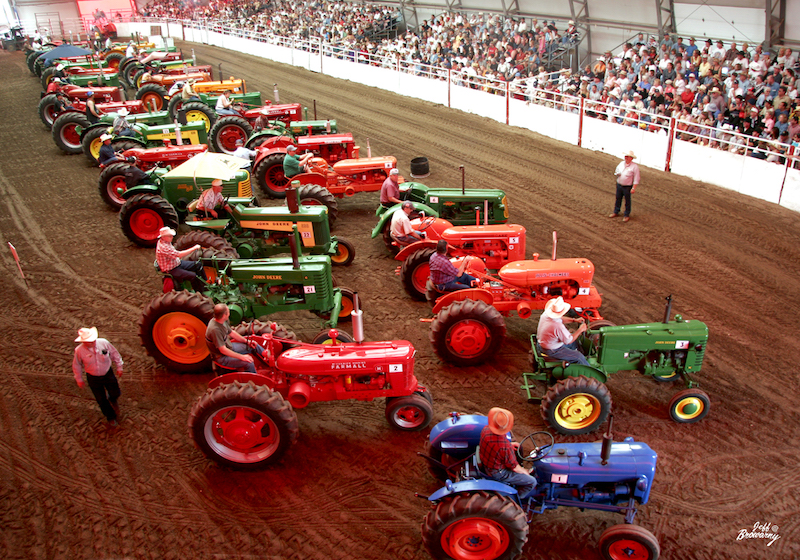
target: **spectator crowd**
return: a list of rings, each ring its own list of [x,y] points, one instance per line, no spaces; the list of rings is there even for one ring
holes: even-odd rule
[[[576,74],[567,69],[555,71],[564,57],[581,40],[573,21],[558,25],[551,21],[479,13],[465,14],[445,12],[422,22],[417,29],[398,34],[395,25],[399,15],[387,6],[324,0],[212,0],[206,5],[190,0],[153,0],[139,13],[143,16],[198,20],[271,38],[279,37],[323,42],[336,48],[338,54],[360,62],[391,67],[401,63],[413,72],[441,79],[449,77],[456,84],[504,95],[507,86],[513,97],[563,110],[578,111],[582,97],[587,116],[666,134],[672,116],[676,119],[677,136],[683,140],[782,163],[788,145],[800,146],[800,130],[796,80],[798,57],[787,47],[768,53],[760,46],[707,40],[684,39],[673,33],[660,39],[640,33],[615,54],[608,53]]]

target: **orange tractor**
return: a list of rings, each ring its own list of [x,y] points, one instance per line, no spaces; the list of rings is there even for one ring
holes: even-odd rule
[[[578,316],[587,320],[592,328],[611,324],[603,320],[598,310],[602,302],[601,295],[593,284],[594,264],[586,258],[556,258],[557,235],[554,231],[552,260],[540,260],[535,253],[532,260],[519,260],[502,266],[496,275],[489,274],[485,263],[477,257],[468,257],[467,272],[479,279],[479,285],[474,288],[441,294],[428,282],[428,299],[435,302],[433,309],[435,316],[431,323],[430,339],[436,353],[442,360],[462,366],[477,365],[489,359],[497,352],[504,337],[506,329],[503,317],[516,313],[521,318],[528,319],[534,310],[543,310],[548,300],[560,296],[569,303]]]

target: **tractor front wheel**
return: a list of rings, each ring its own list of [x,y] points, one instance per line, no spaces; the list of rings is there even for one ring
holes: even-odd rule
[[[431,256],[435,251],[430,248],[424,248],[416,251],[407,257],[403,262],[401,269],[401,276],[404,288],[409,295],[414,299],[418,301],[426,301],[426,285],[430,275],[430,270],[429,261]]]
[[[543,419],[559,433],[569,435],[577,435],[589,433],[599,428],[605,421],[611,409],[612,403],[608,388],[598,380],[584,376],[577,376],[560,380],[548,390],[542,401],[540,411]]]
[[[481,301],[468,299],[461,301],[457,301],[441,310],[431,324],[430,339],[436,353],[442,360],[460,366],[478,365],[490,358],[497,352],[505,335],[506,328],[502,316],[496,308]]]
[[[604,560],[627,560],[631,559],[644,560],[658,560],[660,553],[660,547],[657,539],[651,532],[642,527],[629,524],[619,524],[606,529],[600,537],[599,544],[601,555]]]
[[[278,153],[267,155],[255,165],[254,173],[257,184],[266,195],[272,198],[285,198],[286,195],[285,190],[291,181],[285,177],[283,169],[283,161],[286,154]]]
[[[212,151],[232,155],[236,148],[236,141],[241,139],[244,144],[253,132],[253,128],[247,120],[239,116],[226,116],[219,119],[211,128],[209,134],[209,141]]]
[[[210,459],[222,465],[246,469],[259,469],[278,460],[297,439],[299,430],[296,414],[289,403],[279,394],[262,385],[257,386],[252,381],[245,384],[234,382],[209,389],[192,407],[188,423],[193,440],[199,449]]]
[[[433,416],[433,408],[429,400],[424,397],[421,394],[415,393],[411,395],[402,397],[391,397],[386,399],[385,415],[387,420],[392,427],[404,431],[418,431],[423,429],[429,425]]]
[[[153,299],[143,312],[139,322],[139,334],[142,344],[150,355],[160,364],[171,370],[186,373],[194,373],[208,371],[211,366],[211,359],[205,339],[206,328],[213,316],[214,301],[204,295],[183,290],[176,292],[168,292]]]
[[[125,173],[129,164],[119,162],[108,165],[101,171],[98,182],[99,192],[105,203],[115,211],[119,211],[125,202],[125,200],[122,196],[128,187],[127,182],[127,177]]]
[[[669,406],[670,417],[676,422],[681,423],[695,423],[703,419],[708,413],[710,409],[710,398],[704,391],[697,389],[686,389],[675,394],[670,401]]]
[[[77,126],[83,129],[90,127],[90,123],[86,116],[81,113],[75,112],[68,112],[60,115],[53,123],[51,132],[56,145],[63,151],[68,154],[78,154],[82,152],[82,147],[80,134],[77,130]]]
[[[144,247],[155,247],[157,242],[160,228],[167,226],[176,230],[179,224],[178,214],[170,203],[159,195],[147,193],[134,195],[123,204],[119,216],[121,226],[124,234],[133,242]]]
[[[299,189],[299,193],[300,203],[304,205],[324,205],[328,210],[328,217],[329,223],[331,230],[338,216],[338,204],[333,194],[323,187],[316,185],[302,185]]]
[[[340,266],[349,266],[353,261],[355,257],[355,247],[351,242],[341,237],[337,237],[337,249],[335,254],[331,256],[331,261],[333,265]]]
[[[426,515],[422,527],[422,540],[430,556],[436,560],[513,560],[519,556],[528,537],[529,529],[525,513],[512,499],[492,493],[484,492],[471,492],[446,497],[437,503],[435,507]]]

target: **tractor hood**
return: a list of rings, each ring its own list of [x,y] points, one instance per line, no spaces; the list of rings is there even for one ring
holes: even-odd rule
[[[441,237],[446,240],[449,244],[459,246],[467,242],[488,239],[508,238],[517,237],[516,243],[524,242],[526,233],[526,229],[523,226],[515,224],[498,224],[496,225],[456,226],[443,231]]]
[[[334,345],[320,345],[292,348],[282,353],[277,360],[278,369],[291,374],[302,375],[327,375],[352,374],[380,372],[386,373],[395,372],[408,372],[413,370],[413,359],[415,350],[411,342],[400,340],[363,343],[364,344],[350,343]]]
[[[502,267],[499,272],[500,278],[505,282],[523,288],[569,279],[578,283],[580,288],[586,290],[590,288],[594,273],[594,264],[586,258],[565,258],[554,260],[529,260],[512,262]]]
[[[341,160],[333,165],[333,169],[339,174],[344,175],[352,175],[360,173],[369,172],[379,169],[385,169],[388,175],[388,170],[396,167],[396,158],[392,156],[377,157]]]

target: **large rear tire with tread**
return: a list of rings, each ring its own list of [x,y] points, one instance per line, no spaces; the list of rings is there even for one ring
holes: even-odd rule
[[[125,58],[124,53],[116,52],[111,52],[106,55],[105,59],[106,65],[111,68],[119,69],[120,62]]]
[[[122,207],[119,216],[121,226],[126,237],[138,245],[145,247],[155,247],[157,241],[160,228],[167,226],[176,230],[179,224],[179,220],[176,210],[167,200],[156,194],[147,193],[135,195],[128,199]]]
[[[141,100],[144,106],[149,108],[153,111],[160,111],[165,109],[167,102],[167,98],[168,92],[164,87],[158,84],[146,84],[136,90],[136,99]]]
[[[51,93],[44,96],[40,101],[37,107],[40,118],[48,129],[52,129],[53,123],[57,117],[55,112],[57,97],[55,94]]]
[[[34,65],[39,56],[41,56],[46,51],[31,51],[26,58],[26,64],[31,74],[35,75]]]
[[[84,154],[92,165],[98,165],[99,152],[102,142],[100,139],[102,135],[108,133],[108,128],[104,126],[95,126],[87,131],[86,132],[81,140],[82,148]]]
[[[460,366],[468,366],[479,365],[493,356],[499,349],[505,335],[506,327],[502,316],[496,308],[481,301],[469,299],[455,302],[441,310],[431,324],[430,339],[436,353],[442,360]]]
[[[596,430],[605,422],[612,407],[612,402],[609,391],[605,384],[596,379],[583,376],[561,379],[548,389],[541,403],[540,413],[545,422],[558,432],[567,435],[579,435],[589,433]]]
[[[209,371],[211,367],[211,358],[205,339],[206,328],[213,315],[214,301],[201,294],[183,290],[159,295],[150,302],[144,310],[139,321],[139,333],[140,339],[148,354],[154,358],[156,362],[170,370],[185,373],[195,373]]]
[[[192,231],[176,239],[174,246],[179,251],[187,249],[195,245],[225,251],[232,251],[237,254],[238,259],[238,254],[232,245],[223,237],[215,233],[204,231]]]
[[[525,513],[516,503],[509,498],[497,494],[485,492],[471,492],[444,497],[425,517],[422,527],[422,537],[423,543],[429,554],[436,560],[445,560],[449,559],[466,560],[478,559],[487,560],[514,560],[522,553],[522,549],[528,537],[529,528]]]
[[[102,170],[99,177],[98,186],[100,195],[106,204],[115,211],[119,211],[125,202],[122,194],[128,189],[127,178],[125,173],[128,168],[129,164],[118,162],[109,165]]]
[[[293,342],[299,342],[297,335],[279,323],[276,323],[276,330],[272,331],[270,321],[263,322],[258,319],[248,323],[241,323],[232,329],[242,336],[253,335],[262,335],[271,332],[275,338],[283,339],[289,342],[280,342],[280,347],[274,355],[277,356],[284,351],[297,345]]]
[[[338,204],[334,195],[324,188],[317,185],[302,185],[299,189],[299,193],[300,203],[304,205],[322,205],[327,207],[328,211],[328,218],[331,229],[338,216]]]
[[[90,123],[86,116],[77,112],[69,112],[61,114],[54,122],[51,133],[56,144],[61,150],[68,154],[78,154],[82,153],[82,146],[80,136],[76,129],[77,127],[88,128]]]
[[[263,193],[272,198],[286,198],[285,189],[289,186],[290,180],[285,177],[283,169],[283,161],[286,155],[282,153],[275,153],[267,156],[260,160],[256,165],[253,172],[257,184]]]
[[[133,85],[133,78],[143,67],[136,59],[132,58],[127,62],[123,61],[118,71],[118,75],[124,84],[133,89],[137,89]]]
[[[208,390],[192,407],[188,423],[190,433],[197,447],[210,459],[225,466],[251,470],[259,469],[277,461],[297,439],[299,430],[296,414],[289,403],[278,393],[263,385],[256,386],[252,381],[245,384],[235,381],[230,384],[223,384]]]
[[[170,98],[167,106],[167,110],[169,114],[171,121],[174,121],[177,117],[178,110],[182,107],[183,101],[180,92],[178,92]]]
[[[213,125],[209,133],[209,142],[212,151],[232,155],[236,148],[235,144],[236,140],[242,140],[243,145],[253,133],[253,128],[247,120],[239,116],[225,116],[219,118]]]
[[[49,84],[52,80],[56,70],[55,66],[51,66],[51,67],[44,69],[41,76],[40,80],[42,85],[42,89],[46,91]]]
[[[403,261],[401,268],[401,276],[404,288],[409,295],[414,299],[418,301],[426,301],[426,285],[430,275],[430,270],[429,261],[431,256],[435,251],[430,248],[423,248],[414,252]]]
[[[599,547],[602,558],[606,560],[620,560],[632,558],[644,560],[657,560],[660,555],[660,548],[657,538],[648,530],[640,526],[629,524],[619,524],[606,529],[602,534],[599,540]]]
[[[197,101],[184,104],[182,106],[186,116],[187,123],[198,121],[203,121],[205,128],[207,134],[211,131],[216,122],[218,117],[214,111],[207,105]]]

